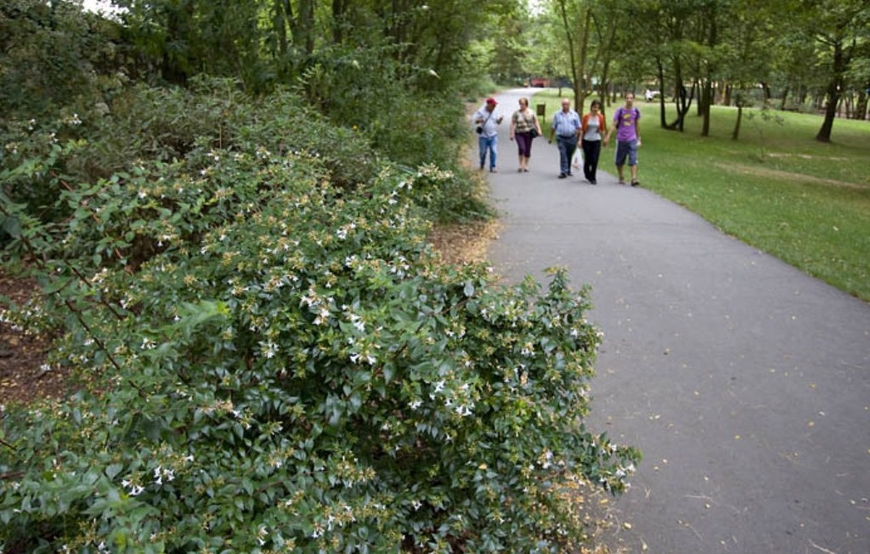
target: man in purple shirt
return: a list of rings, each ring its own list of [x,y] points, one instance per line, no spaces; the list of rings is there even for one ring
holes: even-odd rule
[[[615,128],[617,132],[617,142],[615,160],[620,184],[625,184],[623,169],[627,158],[631,173],[631,186],[638,186],[637,150],[641,145],[641,138],[639,132],[639,121],[641,114],[639,110],[633,106],[634,96],[633,92],[627,92],[625,99],[625,106],[617,109],[614,115],[613,123],[604,140],[604,146],[606,147]]]

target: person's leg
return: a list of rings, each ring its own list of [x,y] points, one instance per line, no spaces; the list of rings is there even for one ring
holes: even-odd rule
[[[590,141],[585,140],[581,142],[581,146],[583,153],[583,170],[584,176],[588,181],[592,182],[594,179],[594,175],[592,172],[592,158],[591,149],[592,149]]]
[[[484,169],[486,158],[488,146],[488,139],[480,134],[479,136],[479,167],[482,171]]]
[[[597,184],[597,168],[600,156],[601,148],[601,141],[593,141],[589,143],[589,151],[587,160],[588,160],[591,179],[590,179],[593,184]]]
[[[527,138],[523,155],[524,155],[523,170],[528,172],[529,163],[531,154],[531,150],[533,142],[533,139],[530,133],[526,135]]]
[[[628,161],[631,172],[631,186],[638,186],[639,183],[637,175],[638,175],[637,147],[637,141],[632,141],[628,155]]]
[[[571,168],[571,164],[573,163],[573,159],[576,152],[577,146],[576,138],[573,137],[567,141],[568,150],[567,153],[567,158],[569,163],[568,168],[568,175],[573,175]]]
[[[617,141],[617,144],[615,156],[615,164],[617,168],[619,183],[621,184],[625,184],[623,168],[624,168],[625,160],[627,156],[627,143]]]
[[[523,171],[525,167],[526,161],[527,144],[529,139],[528,135],[524,133],[516,133],[515,138],[517,143],[519,160],[518,167],[518,171]]]
[[[567,176],[570,169],[571,158],[568,154],[569,141],[572,139],[565,139],[561,137],[558,137],[557,141],[560,157],[560,177]]]
[[[491,139],[490,146],[491,150],[490,155],[490,171],[495,171],[497,166],[497,135],[494,135]]]

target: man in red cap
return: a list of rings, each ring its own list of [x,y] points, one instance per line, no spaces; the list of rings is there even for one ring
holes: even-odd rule
[[[480,109],[476,111],[473,118],[476,126],[476,131],[479,137],[480,165],[480,169],[484,170],[487,154],[489,151],[489,167],[491,172],[497,172],[497,125],[501,123],[504,117],[500,115],[496,116],[495,111],[498,102],[491,96]]]

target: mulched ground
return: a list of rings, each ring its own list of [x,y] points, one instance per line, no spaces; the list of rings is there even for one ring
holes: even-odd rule
[[[15,404],[26,404],[36,399],[47,398],[61,399],[68,393],[66,372],[56,369],[45,371],[46,357],[51,344],[47,337],[33,336],[16,330],[8,323],[0,321],[0,405]],[[39,291],[35,280],[10,277],[0,267],[0,310],[4,309],[9,301],[21,304]]]

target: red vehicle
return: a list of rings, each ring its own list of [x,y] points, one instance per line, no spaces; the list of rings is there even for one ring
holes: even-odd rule
[[[550,86],[550,82],[548,79],[537,77],[530,79],[530,87],[545,88]]]

